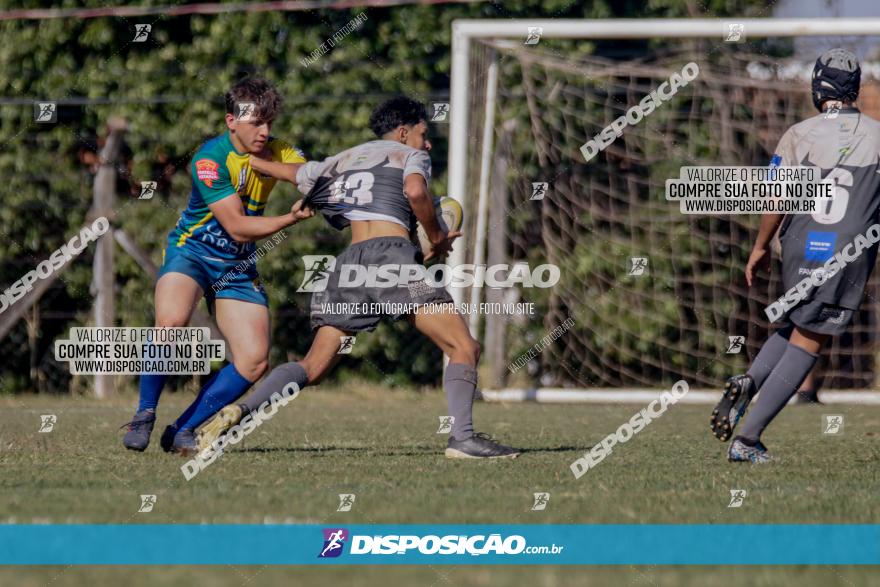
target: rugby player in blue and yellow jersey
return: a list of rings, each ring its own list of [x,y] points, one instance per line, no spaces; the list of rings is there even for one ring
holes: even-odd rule
[[[191,170],[193,187],[187,207],[169,236],[155,292],[156,327],[182,327],[187,325],[198,302],[205,296],[234,360],[209,379],[193,403],[162,435],[161,444],[166,451],[188,454],[196,448],[194,430],[217,411],[243,394],[266,371],[270,336],[268,302],[253,260],[247,260],[255,251],[254,241],[265,238],[314,214],[297,201],[288,214],[267,217],[262,214],[276,179],[255,172],[250,165],[250,156],[286,163],[304,163],[305,159],[299,150],[268,134],[281,105],[281,97],[273,86],[260,78],[246,78],[235,84],[225,95],[227,132],[204,143],[192,159]],[[140,398],[137,410],[122,443],[126,448],[138,451],[146,450],[155,423],[158,400],[167,375],[143,373],[140,378]]]

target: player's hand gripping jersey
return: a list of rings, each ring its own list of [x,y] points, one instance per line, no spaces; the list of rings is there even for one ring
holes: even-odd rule
[[[783,262],[783,283],[786,291],[845,248],[844,254],[850,255],[854,249],[850,245],[872,225],[877,222],[880,203],[880,122],[863,115],[856,108],[842,108],[837,116],[821,114],[792,126],[780,140],[774,159],[781,166],[814,166],[821,169],[821,176],[836,183],[834,198],[816,214],[787,215],[780,231]],[[812,291],[811,300],[854,310],[858,308],[877,255],[877,245],[872,245],[826,282]]]
[[[255,249],[255,243],[241,243],[234,241],[209,210],[208,205],[236,193],[241,199],[245,214],[249,216],[262,216],[270,193],[278,180],[260,175],[250,169],[248,153],[238,153],[231,141],[227,132],[206,142],[192,158],[191,171],[193,186],[188,205],[168,238],[168,249],[181,247],[201,257],[233,261],[246,259]],[[283,141],[271,137],[265,146],[272,154],[272,159],[286,163],[304,163],[305,159],[300,151]]]
[[[409,202],[404,194],[404,177],[414,173],[422,175],[428,183],[431,176],[431,164],[428,153],[394,141],[374,140],[357,146],[319,162],[310,162],[300,168],[297,174],[297,183],[300,191],[307,195],[307,202],[322,213],[331,225],[340,230],[349,225],[351,220],[384,220],[398,223],[409,231],[413,230],[416,220]]]

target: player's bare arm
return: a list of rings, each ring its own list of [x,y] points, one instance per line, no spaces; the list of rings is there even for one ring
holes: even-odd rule
[[[405,178],[404,191],[406,196],[418,221],[423,225],[432,245],[432,250],[424,259],[429,260],[435,257],[444,255],[452,249],[452,242],[463,233],[456,231],[452,231],[447,233],[442,230],[437,220],[432,197],[424,177],[418,174],[410,174]]]
[[[253,170],[276,179],[296,184],[296,176],[298,171],[303,164],[301,163],[286,163],[275,161],[251,154],[250,159],[250,165]]]
[[[754,279],[755,271],[758,269],[768,271],[770,267],[771,254],[770,247],[770,243],[773,236],[783,220],[785,215],[775,214],[767,214],[762,216],[760,228],[754,245],[745,269],[746,280],[749,287],[751,287]]]
[[[208,205],[217,220],[236,242],[250,242],[267,237],[285,228],[293,225],[314,215],[312,211],[307,208],[303,209],[302,200],[296,202],[289,213],[283,215],[271,217],[255,216],[247,216],[244,212],[241,199],[234,194]]]

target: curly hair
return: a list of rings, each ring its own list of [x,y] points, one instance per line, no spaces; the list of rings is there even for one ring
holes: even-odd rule
[[[379,105],[372,113],[369,122],[370,127],[377,137],[381,137],[401,125],[414,125],[428,119],[426,110],[423,104],[406,96],[397,96]]]
[[[259,121],[272,121],[277,116],[282,104],[282,97],[274,86],[263,78],[257,77],[246,77],[233,85],[225,95],[226,113],[235,114],[236,103],[243,102],[253,102],[255,106],[255,114]]]

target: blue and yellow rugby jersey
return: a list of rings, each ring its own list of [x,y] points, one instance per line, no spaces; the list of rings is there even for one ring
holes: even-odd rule
[[[269,195],[278,180],[255,173],[250,167],[247,153],[239,153],[235,148],[227,132],[204,143],[192,159],[191,170],[193,188],[188,204],[168,238],[168,248],[183,247],[198,255],[211,258],[234,261],[243,260],[255,250],[255,243],[241,243],[234,241],[213,215],[207,205],[234,194],[239,194],[246,216],[259,216],[263,214]],[[270,137],[266,145],[271,152],[273,160],[288,163],[302,163],[306,161],[301,151],[286,142]]]

